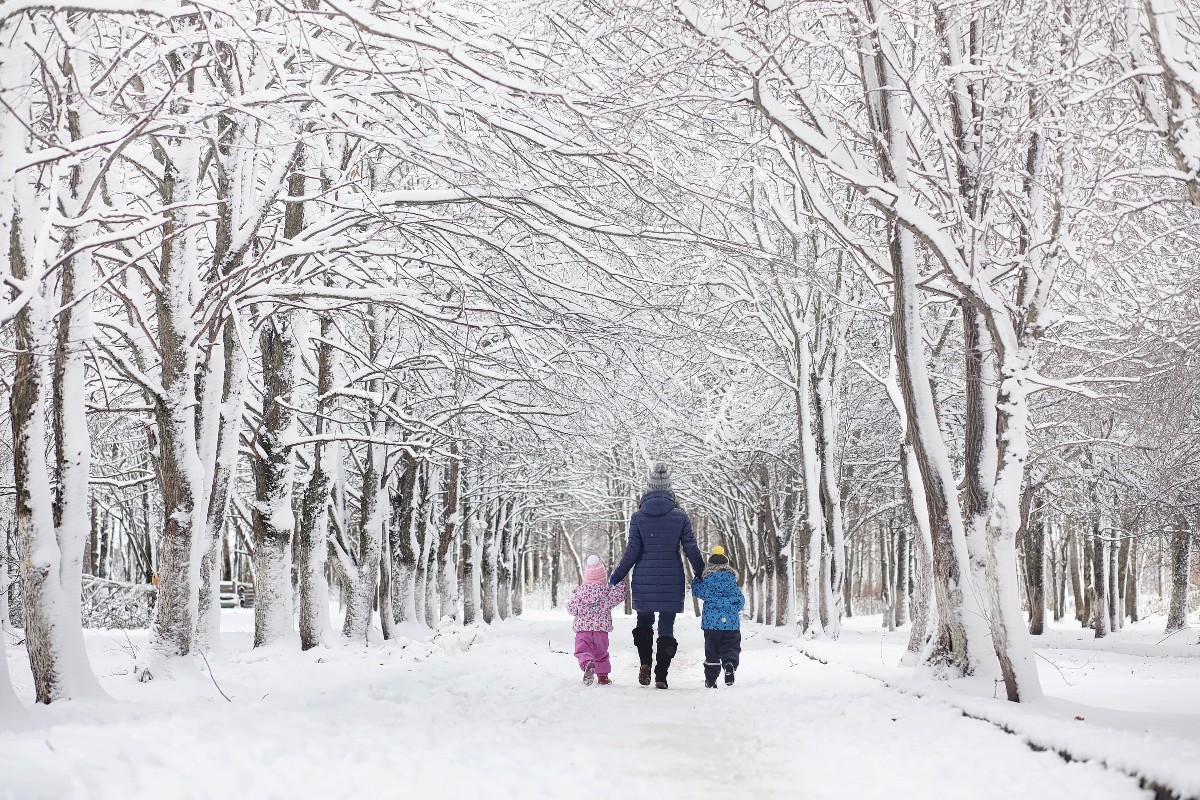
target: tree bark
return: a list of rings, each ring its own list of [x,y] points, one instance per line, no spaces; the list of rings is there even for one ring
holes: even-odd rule
[[[1026,533],[1026,559],[1030,590],[1029,595],[1029,609],[1030,615],[1029,630],[1032,635],[1042,635],[1044,631],[1046,603],[1045,598],[1045,577],[1047,537],[1045,516],[1041,511],[1031,512],[1027,510],[1033,499],[1033,490],[1026,491],[1027,499],[1025,503]]]
[[[337,445],[318,441],[313,448],[313,470],[302,497],[299,536],[299,596],[300,602],[299,627],[302,650],[308,650],[328,643],[332,630],[329,614],[329,588],[325,572],[328,551],[329,509],[333,480],[331,458],[336,458]],[[326,432],[331,411],[330,393],[333,387],[334,350],[329,340],[333,333],[333,320],[329,314],[321,314],[319,325],[319,340],[316,346],[316,419],[313,432],[319,437]]]
[[[1106,572],[1107,564],[1102,526],[1097,522],[1093,527],[1091,548],[1093,579],[1092,621],[1095,633],[1095,638],[1104,638],[1109,632],[1109,614],[1107,593],[1108,583]]]
[[[1089,622],[1086,612],[1086,603],[1083,590],[1080,571],[1081,567],[1080,546],[1079,539],[1075,526],[1068,523],[1069,527],[1068,534],[1068,550],[1067,569],[1069,573],[1075,617],[1085,628]]]
[[[1170,571],[1170,598],[1166,626],[1166,633],[1173,633],[1187,627],[1187,606],[1193,531],[1191,526],[1178,525],[1170,539],[1171,566]]]
[[[497,592],[496,579],[498,554],[497,547],[499,536],[498,528],[501,524],[502,507],[498,504],[491,519],[486,521],[481,532],[484,539],[482,545],[481,603],[482,619],[486,624],[490,624],[495,620],[497,611]]]
[[[263,387],[262,418],[255,432],[255,456],[252,463],[256,492],[252,513],[253,560],[255,575],[255,648],[270,645],[292,636],[291,546],[295,523],[292,509],[294,473],[291,441],[295,433],[294,390],[297,347],[291,322],[286,313],[276,313],[261,325],[259,340]]]

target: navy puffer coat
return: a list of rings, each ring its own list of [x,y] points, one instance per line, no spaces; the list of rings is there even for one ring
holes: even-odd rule
[[[683,613],[685,578],[680,553],[681,549],[691,563],[695,574],[703,572],[704,562],[693,534],[690,519],[668,491],[654,491],[643,495],[639,510],[632,515],[629,527],[629,540],[624,554],[611,579],[619,583],[633,567],[632,590],[633,606],[636,611]]]

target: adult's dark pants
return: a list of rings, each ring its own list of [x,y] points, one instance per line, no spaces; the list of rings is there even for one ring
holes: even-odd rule
[[[719,675],[723,664],[731,664],[735,671],[740,661],[741,637],[740,630],[704,630],[705,654],[705,661],[704,668],[706,680],[715,680]]]
[[[658,635],[661,637],[673,637],[673,627],[676,615],[676,612],[658,612]],[[636,628],[653,628],[655,620],[655,612],[648,612],[638,611],[636,614]]]

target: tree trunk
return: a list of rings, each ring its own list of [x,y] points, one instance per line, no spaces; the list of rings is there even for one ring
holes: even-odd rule
[[[918,476],[922,485],[930,531],[936,627],[931,645],[923,650],[923,658],[931,666],[964,675],[974,673],[985,649],[986,628],[972,588],[964,534],[956,530],[955,520],[962,521],[959,509],[952,505],[956,491],[940,432],[936,427],[937,411],[924,354],[924,338],[916,285],[917,269],[912,233],[893,223],[891,235],[892,261],[896,284],[896,295],[893,301],[892,328],[896,351],[897,377]]]
[[[912,544],[915,572],[913,584],[912,627],[907,645],[905,660],[916,663],[936,631],[936,609],[933,602],[933,576],[932,541],[928,516],[928,506],[924,494],[924,487],[919,480],[919,472],[911,445],[906,438],[901,451],[902,474],[909,501],[909,512],[917,534]]]
[[[522,523],[520,526],[514,524],[513,541],[514,563],[514,579],[513,594],[511,603],[513,616],[520,616],[523,612],[524,595],[527,584],[527,579],[525,570],[528,558],[525,548],[525,530]]]
[[[906,528],[902,526],[897,529],[894,555],[896,580],[894,586],[894,621],[895,627],[902,627],[908,623],[909,609],[909,559],[908,532]]]
[[[481,532],[484,538],[482,545],[481,606],[483,622],[490,624],[495,620],[497,603],[496,599],[497,589],[496,585],[497,547],[499,536],[498,530],[501,524],[502,506],[498,504],[493,517],[490,521],[486,522]]]
[[[1045,515],[1040,511],[1034,512],[1026,524],[1026,557],[1030,588],[1029,597],[1029,609],[1030,615],[1029,630],[1032,635],[1042,635],[1045,627],[1045,568],[1047,540]],[[1026,505],[1032,502],[1032,489],[1027,493],[1030,498]],[[1029,517],[1029,512],[1024,516]]]
[[[802,465],[802,478],[805,490],[802,535],[805,545],[803,629],[806,637],[823,637],[825,633],[822,621],[822,560],[825,525],[821,495],[823,483],[820,468],[817,441],[818,421],[814,412],[812,393],[812,355],[806,338],[796,340],[797,388],[794,399]],[[806,330],[810,321],[805,319]]]
[[[1088,620],[1086,613],[1086,603],[1083,590],[1080,571],[1081,567],[1080,545],[1075,526],[1070,525],[1068,535],[1068,555],[1066,568],[1069,573],[1075,616],[1082,626],[1087,626]]]
[[[209,359],[219,359],[222,366],[222,379],[219,399],[206,397],[203,406],[205,427],[213,426],[216,430],[205,430],[205,441],[212,440],[212,453],[205,453],[208,473],[211,478],[205,530],[206,547],[201,561],[196,646],[202,652],[219,645],[220,617],[219,591],[223,539],[232,487],[236,475],[243,406],[243,393],[247,378],[245,352],[237,334],[236,306],[221,326],[221,342],[211,347]],[[203,372],[206,383],[215,378],[215,372],[210,365]],[[210,394],[206,385],[201,392],[202,396]]]
[[[348,591],[347,609],[343,627],[343,636],[351,640],[366,641],[370,625],[382,551],[386,511],[386,477],[384,471],[386,460],[383,444],[368,443],[362,482],[362,490],[357,553],[354,558],[343,552],[339,557]]]
[[[1192,533],[1191,526],[1179,525],[1175,530],[1170,541],[1171,564],[1170,569],[1170,599],[1166,625],[1166,633],[1173,633],[1187,627],[1188,596],[1192,542]]]
[[[195,236],[201,139],[185,139],[167,162],[162,180],[161,199],[167,208],[159,257],[161,290],[155,292],[161,393],[154,399],[158,441],[156,467],[163,508],[163,527],[158,540],[157,598],[150,639],[156,667],[170,671],[170,662],[191,654],[199,602],[199,549],[195,545],[206,517],[203,468],[196,441],[196,367],[195,324],[191,314],[191,290],[198,265]]]
[[[1092,536],[1092,558],[1093,580],[1092,620],[1096,638],[1102,638],[1109,633],[1109,614],[1107,592],[1108,582],[1106,574],[1107,560],[1105,556],[1105,544],[1101,525],[1097,522],[1093,529]]]
[[[1110,627],[1111,632],[1118,632],[1123,626],[1123,598],[1120,588],[1119,574],[1120,570],[1120,553],[1121,545],[1115,542],[1110,542],[1108,546],[1108,584],[1107,588],[1108,594],[1108,608]]]
[[[328,550],[329,508],[333,477],[333,461],[340,450],[337,444],[318,441],[313,450],[313,470],[302,497],[299,536],[299,592],[300,602],[299,627],[302,650],[308,650],[328,643],[332,629],[329,617],[329,589],[326,574],[326,565]],[[314,432],[318,437],[326,432],[331,406],[329,394],[333,387],[334,350],[328,339],[333,335],[333,320],[329,314],[321,314],[319,340],[316,346],[316,417]]]
[[[418,465],[411,451],[403,450],[400,455],[402,470],[398,491],[391,499],[393,517],[389,530],[392,558],[392,608],[397,623],[405,623],[419,619],[416,600],[417,554],[421,548],[416,541],[413,526],[415,515]]]
[[[296,424],[293,398],[297,345],[288,314],[278,313],[263,322],[259,338],[263,385],[262,418],[255,432],[255,457],[252,461],[256,492],[252,513],[253,559],[255,575],[255,647],[271,645],[292,636],[291,540],[295,527],[293,512],[293,457],[290,442],[294,437]]]
[[[552,537],[553,548],[552,553],[550,584],[551,582],[551,608],[557,609],[559,606],[559,586],[561,578],[561,532],[556,527]]]
[[[512,519],[513,500],[509,500],[501,504],[502,517],[500,531],[499,559],[497,579],[499,584],[497,603],[497,614],[501,620],[509,618],[512,614],[513,598],[515,591],[514,585]],[[610,569],[613,563],[610,555]]]
[[[837,357],[838,347],[827,339],[829,322],[822,320],[825,353],[820,367],[814,376],[813,397],[813,411],[818,424],[817,437],[817,452],[821,480],[820,493],[826,550],[823,561],[822,602],[824,632],[832,638],[837,638],[841,630],[842,604],[842,585],[845,579],[845,558],[844,525],[841,504],[841,492],[838,486],[836,448],[836,410],[834,404],[833,382],[840,366]]]
[[[459,619],[459,602],[456,575],[452,547],[461,531],[463,520],[461,504],[462,463],[459,443],[455,441],[450,444],[450,459],[444,477],[443,495],[444,499],[442,527],[437,550],[438,593],[442,618]]]
[[[844,617],[853,618],[853,598],[856,584],[860,577],[858,573],[860,566],[857,562],[857,549],[855,541],[852,539],[847,541],[848,555],[848,561],[850,568],[847,578],[843,583],[843,599]]]
[[[21,594],[26,648],[32,670],[36,701],[42,703],[101,694],[98,683],[92,673],[79,621],[80,609],[82,538],[86,526],[77,509],[87,501],[89,443],[81,405],[85,401],[81,357],[74,349],[83,345],[71,336],[72,322],[79,310],[64,309],[59,319],[60,331],[57,345],[48,316],[47,300],[39,295],[29,299],[14,321],[15,367],[9,401],[12,437],[17,549],[20,557]],[[67,473],[59,475],[57,498],[52,498],[53,482],[44,455],[50,432],[46,429],[45,410],[49,385],[48,360],[41,354],[54,351],[54,374],[70,379],[66,387],[59,385],[54,392],[55,422],[71,427],[56,427],[56,457]],[[30,274],[20,208],[15,206],[10,229],[10,266],[14,279],[40,287],[40,281]],[[64,300],[71,301],[72,290],[64,287]],[[58,503],[69,503],[69,513],[64,514]],[[80,527],[68,532],[67,524]],[[58,440],[71,435],[71,442]]]
[[[1139,582],[1140,572],[1138,560],[1139,550],[1139,542],[1137,538],[1131,537],[1126,572],[1126,590],[1125,594],[1126,604],[1125,612],[1131,623],[1137,623],[1139,619]]]

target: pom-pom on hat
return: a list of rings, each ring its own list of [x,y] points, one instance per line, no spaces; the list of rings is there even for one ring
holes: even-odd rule
[[[665,463],[660,461],[654,464],[649,473],[647,481],[647,485],[648,491],[671,491],[671,468]]]
[[[722,546],[715,546],[708,560],[708,564],[717,565],[726,565],[730,562]]]
[[[604,583],[607,579],[607,573],[605,567],[597,555],[592,555],[588,557],[584,570],[584,583]]]

